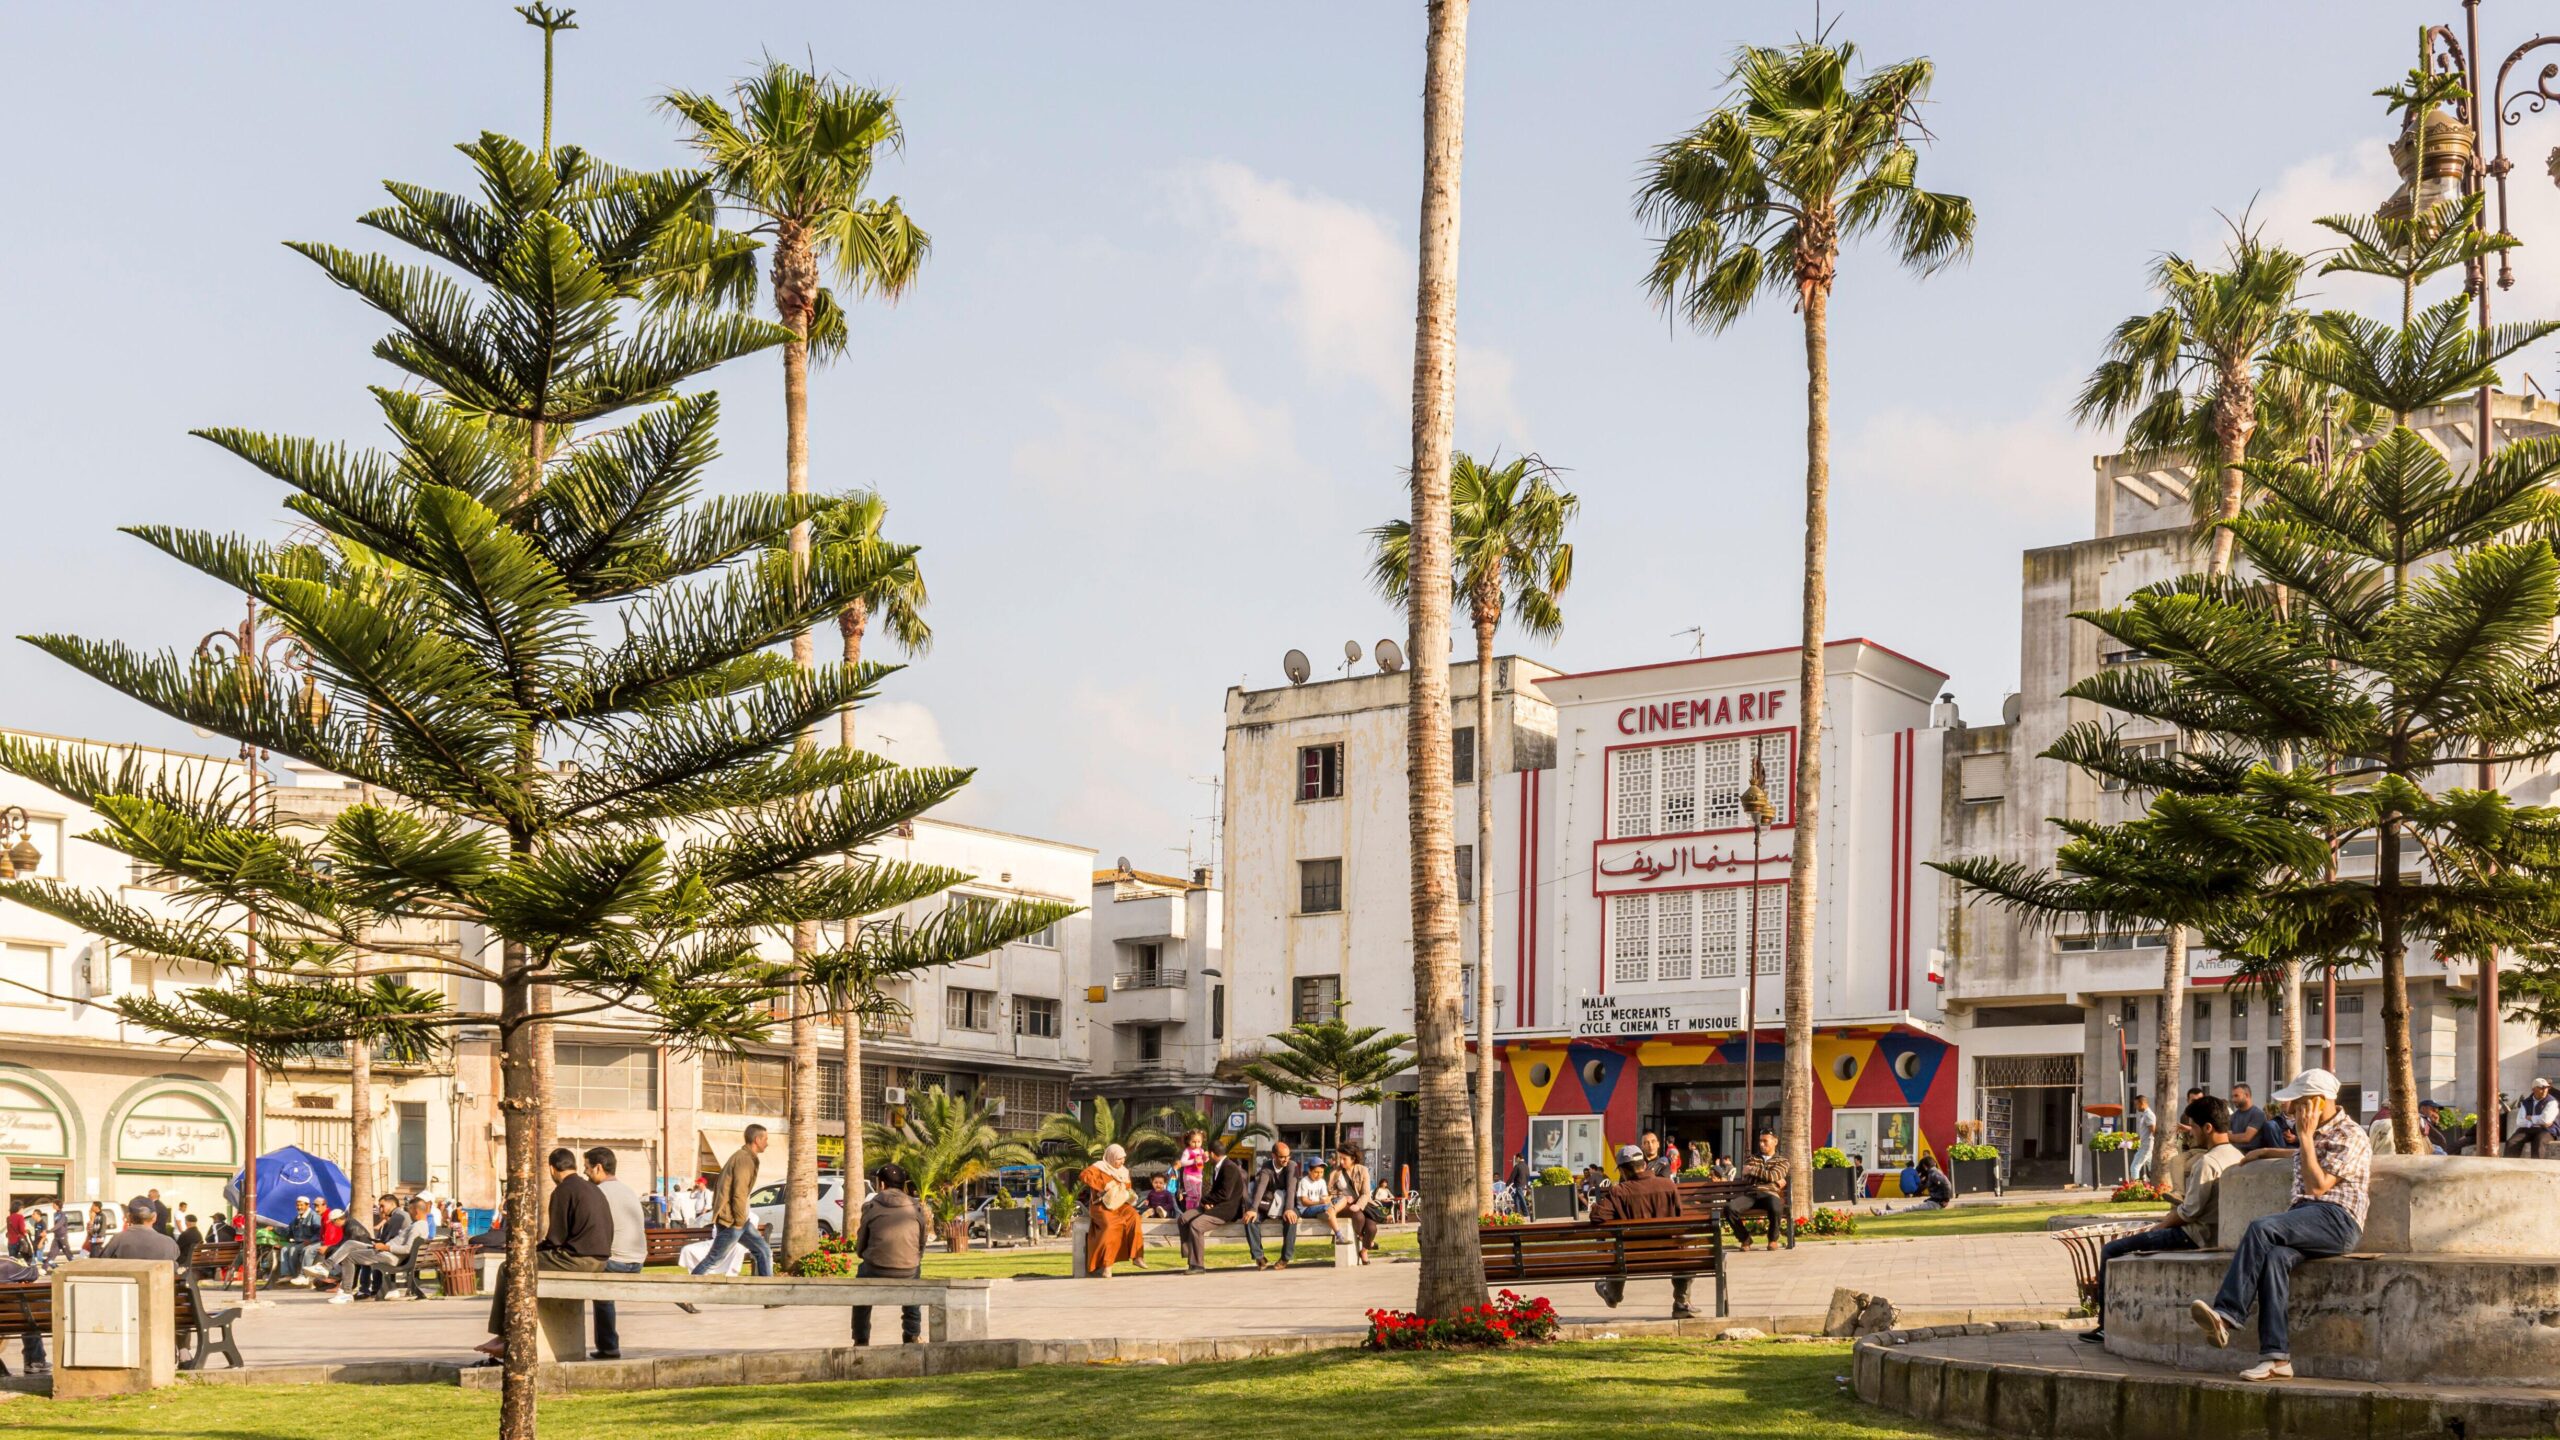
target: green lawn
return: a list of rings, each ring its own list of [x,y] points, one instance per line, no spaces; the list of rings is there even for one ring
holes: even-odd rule
[[[1053,1367],[909,1380],[550,1397],[541,1402],[545,1440],[713,1437],[726,1440],[853,1434],[885,1440],[993,1440],[997,1437],[1285,1433],[1332,1437],[1661,1437],[1823,1437],[1827,1440],[1924,1440],[1932,1434],[1856,1404],[1839,1380],[1849,1368],[1848,1346],[1839,1343],[1722,1345],[1696,1341],[1579,1342],[1505,1354],[1372,1356],[1351,1352],[1187,1366]],[[148,1397],[79,1403],[24,1398],[0,1404],[0,1433],[37,1437],[199,1440],[203,1437],[314,1440],[393,1435],[402,1440],[480,1439],[495,1432],[496,1396],[433,1386],[226,1387],[183,1386]]]
[[[2130,1202],[2120,1205],[2094,1199],[2085,1203],[2044,1205],[1976,1206],[1958,1205],[1950,1209],[1898,1215],[1862,1217],[1856,1239],[1897,1238],[2046,1231],[2049,1220],[2058,1215],[2091,1215],[2095,1216],[2161,1214],[2169,1207],[2160,1202]]]

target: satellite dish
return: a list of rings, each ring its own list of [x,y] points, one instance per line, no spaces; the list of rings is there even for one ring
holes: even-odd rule
[[[1395,673],[1403,668],[1404,660],[1401,650],[1392,639],[1383,638],[1376,643],[1373,652],[1377,664],[1382,672]]]
[[[2021,715],[2021,696],[2015,692],[2005,697],[2001,709],[2003,724],[2014,725],[2019,722]]]
[[[1311,663],[1303,651],[1293,648],[1286,652],[1283,663],[1285,674],[1292,685],[1303,685],[1311,675]]]
[[[1130,872],[1132,868],[1130,860],[1126,855],[1117,857],[1116,868],[1123,873]]]
[[[1362,657],[1363,649],[1356,640],[1344,642],[1344,657],[1346,665],[1356,664]]]

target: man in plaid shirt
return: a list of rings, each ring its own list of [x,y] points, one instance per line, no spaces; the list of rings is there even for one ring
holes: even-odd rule
[[[2327,1069],[2306,1070],[2272,1097],[2283,1105],[2307,1143],[2293,1150],[2269,1149],[2250,1152],[2240,1164],[2287,1156],[2295,1161],[2290,1208],[2252,1222],[2239,1241],[2215,1299],[2194,1302],[2190,1313],[2217,1346],[2228,1346],[2232,1332],[2253,1306],[2259,1309],[2260,1363],[2241,1374],[2254,1382],[2294,1376],[2288,1350],[2290,1273],[2303,1259],[2344,1254],[2356,1248],[2367,1212],[2372,1151],[2368,1133],[2338,1106],[2339,1079]]]

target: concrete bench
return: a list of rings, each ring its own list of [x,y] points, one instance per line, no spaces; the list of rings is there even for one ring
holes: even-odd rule
[[[1292,1221],[1270,1220],[1257,1221],[1266,1246],[1277,1245],[1282,1224],[1294,1224],[1299,1241],[1337,1239],[1333,1227],[1325,1221],[1300,1218]],[[1160,1245],[1180,1256],[1180,1221],[1160,1218],[1141,1221],[1141,1237],[1150,1249]],[[1080,1211],[1070,1230],[1071,1278],[1088,1278],[1087,1255],[1088,1223]],[[1335,1246],[1332,1262],[1336,1268],[1351,1268],[1362,1264],[1356,1245],[1345,1240]],[[1242,1243],[1245,1221],[1222,1225],[1207,1235],[1208,1243]]]
[[[927,1339],[937,1341],[987,1339],[993,1282],[988,1279],[890,1279],[839,1277],[731,1277],[550,1271],[537,1274],[537,1360],[583,1359],[588,1355],[585,1304],[592,1301],[810,1307],[845,1310],[858,1306],[919,1306],[927,1310]]]

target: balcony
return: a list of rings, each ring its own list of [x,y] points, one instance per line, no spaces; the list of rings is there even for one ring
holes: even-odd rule
[[[1181,968],[1154,967],[1116,976],[1113,982],[1113,989],[1119,991],[1167,989],[1185,989],[1188,985],[1188,970]]]
[[[1186,1024],[1190,1018],[1191,996],[1188,971],[1180,968],[1150,968],[1115,977],[1107,1018],[1110,1024]]]

